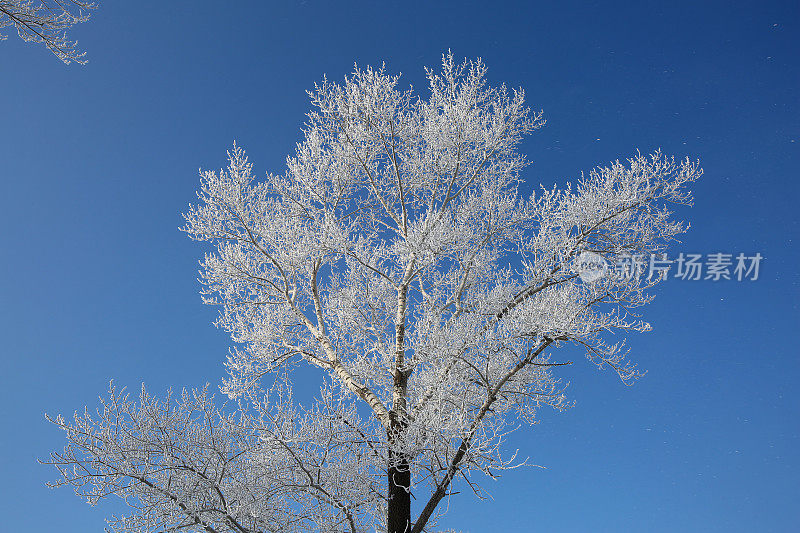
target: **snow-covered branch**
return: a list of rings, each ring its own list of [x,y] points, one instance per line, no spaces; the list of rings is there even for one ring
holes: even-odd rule
[[[50,51],[66,64],[73,61],[85,65],[85,53],[76,49],[77,42],[67,38],[66,30],[77,24],[88,21],[90,17],[89,11],[98,8],[97,3],[78,0],[0,0],[0,28],[13,26],[24,41],[44,44]],[[4,35],[0,34],[0,40],[6,39]]]

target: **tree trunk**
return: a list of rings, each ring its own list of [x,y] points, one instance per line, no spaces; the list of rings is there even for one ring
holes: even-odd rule
[[[390,462],[388,470],[388,492],[387,533],[411,533],[411,496],[410,489],[411,479],[408,458],[390,451]]]
[[[387,490],[388,501],[387,516],[387,533],[411,533],[411,478],[409,457],[392,449],[395,438],[401,435],[405,430],[407,422],[406,416],[407,386],[409,370],[405,368],[405,325],[408,285],[413,275],[415,261],[413,257],[406,267],[402,283],[398,289],[398,296],[395,320],[395,345],[393,383],[393,401],[392,410],[389,414],[389,424],[387,430],[387,441],[389,445],[388,485]]]

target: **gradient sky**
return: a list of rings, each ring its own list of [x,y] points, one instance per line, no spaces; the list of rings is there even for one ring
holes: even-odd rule
[[[385,63],[416,87],[425,88],[423,66],[435,66],[449,47],[457,57],[483,57],[491,83],[525,87],[530,105],[544,110],[548,123],[522,146],[534,163],[525,174],[530,186],[560,184],[597,165],[661,147],[665,153],[700,159],[706,175],[695,185],[695,207],[679,211],[693,226],[675,252],[763,254],[758,281],[667,281],[645,312],[655,331],[629,338],[633,357],[649,373],[631,388],[579,358],[563,374],[576,407],[565,413],[542,411],[540,425],[517,432],[508,444],[547,469],[516,470],[486,484],[495,499],[477,503],[467,491],[453,498],[444,526],[465,531],[651,531],[789,531],[800,522],[800,403],[798,204],[800,157],[800,5],[796,2],[458,2],[219,2],[183,1],[104,2],[91,21],[71,32],[88,53],[89,65],[63,65],[42,47],[25,44],[13,35],[0,44],[0,356],[3,368],[0,485],[3,531],[79,533],[102,530],[104,517],[118,505],[86,506],[67,489],[51,491],[43,486],[56,472],[34,460],[63,445],[62,435],[42,415],[92,407],[111,379],[136,391],[143,381],[153,393],[221,382],[228,339],[211,325],[217,311],[200,303],[196,278],[201,247],[176,230],[199,182],[197,168],[220,168],[234,139],[247,150],[258,172],[282,171],[286,154],[292,151],[309,104],[304,91],[324,75],[339,81],[354,65]]]

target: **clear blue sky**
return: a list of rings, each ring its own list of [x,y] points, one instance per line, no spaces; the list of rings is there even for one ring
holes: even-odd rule
[[[758,282],[668,281],[645,313],[655,331],[631,338],[632,354],[649,373],[632,388],[585,362],[565,370],[576,407],[565,413],[543,412],[539,426],[519,432],[510,442],[547,469],[517,470],[488,485],[495,499],[477,504],[466,492],[452,500],[446,526],[469,531],[726,531],[789,531],[800,522],[800,398],[798,204],[800,157],[800,3],[788,2],[465,2],[433,5],[407,2],[308,2],[107,1],[90,22],[72,31],[91,62],[67,67],[41,47],[24,44],[13,35],[0,44],[0,352],[2,363],[0,494],[3,531],[79,533],[102,530],[104,516],[117,506],[88,507],[66,489],[51,492],[42,485],[56,473],[34,461],[63,444],[61,433],[43,421],[43,415],[93,406],[111,378],[135,391],[143,380],[153,392],[220,382],[228,339],[211,325],[216,310],[201,305],[196,277],[200,248],[177,229],[198,184],[197,168],[220,167],[234,138],[247,149],[259,172],[281,170],[309,106],[304,91],[325,74],[338,81],[358,64],[386,63],[416,87],[424,87],[423,65],[436,66],[443,51],[486,60],[491,81],[525,87],[531,106],[543,108],[549,123],[523,146],[534,162],[526,175],[531,184],[561,183],[598,164],[659,148],[670,154],[701,159],[706,175],[695,187],[696,207],[680,211],[694,226],[676,251],[763,254]]]

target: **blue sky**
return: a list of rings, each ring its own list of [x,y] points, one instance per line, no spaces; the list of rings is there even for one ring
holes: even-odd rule
[[[800,437],[798,321],[798,179],[800,59],[800,6],[795,2],[463,2],[459,3],[365,2],[176,2],[106,2],[90,22],[73,30],[90,64],[65,66],[45,50],[11,37],[0,45],[0,352],[3,368],[0,485],[4,531],[67,532],[100,531],[113,504],[90,509],[67,489],[51,491],[42,485],[56,473],[34,460],[63,445],[61,434],[42,415],[92,407],[111,379],[136,391],[143,380],[151,391],[220,383],[228,339],[211,325],[216,310],[201,305],[196,278],[201,249],[177,229],[198,184],[197,168],[219,168],[234,138],[247,149],[259,173],[280,170],[297,140],[308,102],[304,91],[325,74],[339,81],[353,66],[384,62],[416,87],[424,88],[423,66],[437,66],[442,51],[486,60],[491,82],[525,87],[530,105],[544,110],[548,123],[522,147],[534,162],[525,176],[532,185],[562,183],[599,164],[661,147],[665,153],[701,159],[706,175],[695,185],[695,208],[679,210],[693,227],[675,252],[763,254],[758,281],[667,281],[645,312],[655,331],[630,338],[633,356],[649,373],[632,388],[586,362],[565,370],[575,408],[565,413],[543,412],[539,426],[517,432],[509,444],[547,469],[516,470],[488,485],[495,499],[477,504],[466,492],[452,499],[446,526],[467,531],[788,531],[800,521]]]

